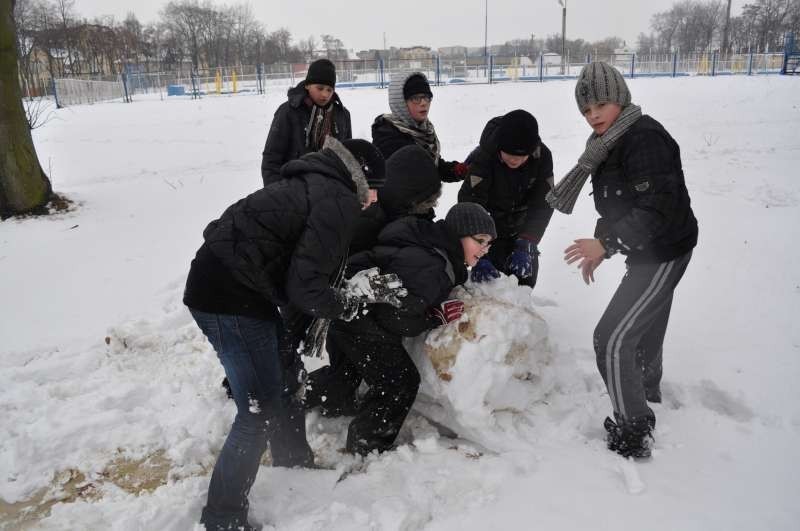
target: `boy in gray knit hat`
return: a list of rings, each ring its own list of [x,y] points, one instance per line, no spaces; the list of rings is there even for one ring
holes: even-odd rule
[[[594,269],[617,252],[626,256],[627,271],[595,330],[593,340],[598,368],[606,384],[615,416],[605,420],[608,448],[626,457],[650,457],[656,416],[646,402],[661,402],[662,348],[674,292],[686,269],[697,241],[698,230],[684,179],[679,146],[659,122],[641,112],[639,107],[631,103],[631,96],[624,79],[616,67],[597,61],[584,67],[578,79],[575,91],[576,104],[593,131],[577,164],[548,196],[551,206],[569,214],[586,179],[591,174],[595,207],[600,215],[593,238],[576,239],[564,252],[567,264],[577,263],[585,283],[594,282]]]

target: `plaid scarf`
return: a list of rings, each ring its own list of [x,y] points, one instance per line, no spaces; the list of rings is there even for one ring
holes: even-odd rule
[[[428,119],[420,124],[416,124],[413,126],[409,126],[406,120],[393,114],[384,114],[383,118],[388,121],[396,128],[400,131],[411,136],[415,143],[427,151],[432,157],[437,167],[440,156],[441,147],[433,125]]]
[[[331,134],[334,110],[334,106],[330,104],[325,107],[320,107],[312,103],[312,109],[306,135],[306,148],[312,151],[317,151],[321,149],[327,136]]]
[[[547,194],[546,199],[550,206],[566,214],[571,214],[580,192],[590,174],[594,173],[597,169],[607,158],[610,152],[619,140],[642,115],[640,106],[630,104],[624,108],[619,116],[603,135],[591,134],[587,141],[585,150],[579,158],[578,162],[556,186]]]

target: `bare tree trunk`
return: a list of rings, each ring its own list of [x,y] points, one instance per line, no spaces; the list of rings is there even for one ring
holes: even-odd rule
[[[727,8],[725,21],[724,26],[722,43],[721,48],[721,52],[724,53],[727,51],[729,44],[730,22],[730,16],[731,6],[732,0],[727,0]]]
[[[14,0],[0,0],[0,217],[4,218],[16,214],[24,213],[44,205],[49,199],[52,193],[50,181],[44,173],[39,163],[22,103],[18,75],[15,26],[13,19],[13,10]]]

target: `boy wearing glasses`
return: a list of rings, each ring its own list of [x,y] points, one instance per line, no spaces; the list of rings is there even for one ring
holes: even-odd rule
[[[457,182],[462,181],[467,165],[456,161],[448,162],[441,159],[441,146],[433,125],[428,116],[433,96],[426,76],[421,72],[411,72],[392,79],[388,90],[390,113],[377,116],[372,126],[373,143],[379,148],[386,159],[403,146],[416,144],[425,149],[436,165],[441,180],[445,182]]]
[[[488,254],[472,270],[472,280],[477,283],[500,277],[498,271],[517,276],[520,285],[535,287],[538,275],[538,245],[549,223],[553,210],[546,201],[546,195],[551,190],[553,181],[553,167],[551,151],[540,140],[537,121],[530,113],[520,109],[492,119],[485,126],[478,146],[466,159],[469,169],[458,195],[459,202],[473,202],[483,205],[495,220],[498,236]]]
[[[341,141],[352,138],[350,113],[344,106],[335,90],[336,76],[335,65],[327,59],[319,59],[310,65],[305,79],[287,92],[288,100],[279,106],[272,121],[262,156],[261,173],[265,187],[281,178],[280,168],[288,161],[300,158],[304,154],[321,150],[326,137],[331,136]]]
[[[351,322],[336,321],[332,323],[327,339],[327,348],[332,357],[348,360],[354,368],[353,372],[326,383],[327,392],[319,389],[315,392],[321,395],[355,393],[362,377],[370,387],[349,426],[346,447],[349,452],[365,455],[375,450],[381,452],[391,448],[416,397],[420,382],[419,372],[403,345],[403,337],[413,337],[460,318],[464,310],[462,301],[447,299],[453,288],[467,281],[467,267],[475,265],[487,251],[488,245],[496,235],[495,223],[485,208],[473,203],[459,203],[450,209],[444,220],[434,222],[424,218],[409,216],[390,223],[382,230],[373,249],[355,254],[349,259],[347,275],[376,266],[384,273],[397,275],[407,291],[400,308],[373,305],[367,313],[360,313]]]

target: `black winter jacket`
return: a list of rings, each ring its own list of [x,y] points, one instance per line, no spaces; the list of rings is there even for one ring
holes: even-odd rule
[[[553,186],[553,164],[551,151],[542,142],[522,167],[512,169],[505,165],[500,159],[496,136],[503,116],[499,116],[490,120],[483,130],[479,146],[465,159],[469,166],[469,172],[463,183],[458,195],[458,202],[477,202],[487,209],[494,219],[499,238],[515,238],[522,235],[538,243],[541,239],[550,221],[553,211],[544,198]]]
[[[609,250],[618,251],[628,256],[628,263],[654,263],[668,261],[689,252],[697,244],[698,228],[684,180],[679,146],[659,122],[645,114],[622,136],[592,177],[593,196],[596,208],[601,217],[597,223],[595,234]]]
[[[372,142],[381,152],[386,160],[395,152],[401,148],[408,145],[414,145],[415,142],[412,136],[399,130],[389,121],[384,118],[382,114],[376,117],[372,127]],[[457,176],[454,171],[457,161],[446,161],[439,157],[437,167],[440,177],[443,182],[458,182],[463,179]]]
[[[261,172],[263,181],[266,186],[280,179],[280,168],[288,161],[297,159],[311,150],[307,147],[306,135],[311,117],[311,107],[305,103],[308,93],[304,85],[305,81],[300,83],[288,91],[288,101],[280,105],[274,114],[262,156]],[[334,93],[331,104],[334,109],[334,115],[332,127],[332,135],[339,140],[351,139],[352,134],[350,113],[344,106],[339,98],[338,94]]]
[[[347,273],[350,276],[363,269],[378,267],[382,273],[396,273],[409,293],[402,299],[403,305],[400,309],[384,304],[371,305],[368,312],[348,323],[337,321],[336,326],[355,334],[364,334],[381,337],[388,341],[399,342],[402,337],[413,337],[438,325],[438,320],[431,319],[427,313],[428,309],[446,300],[454,286],[465,283],[467,276],[460,239],[448,229],[443,221],[434,222],[409,215],[387,225],[380,233],[377,244],[373,249],[353,255],[349,261]]]
[[[334,319],[345,309],[331,286],[346,257],[360,205],[353,180],[340,158],[329,148],[288,163],[283,167],[281,180],[244,198],[228,208],[219,219],[210,223],[203,233],[205,241],[192,263],[183,302],[189,307],[208,312],[237,314],[261,318],[277,315],[275,308],[289,303],[307,315]]]

